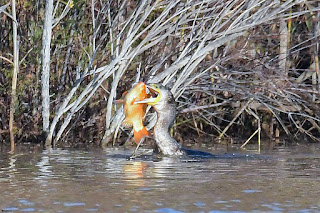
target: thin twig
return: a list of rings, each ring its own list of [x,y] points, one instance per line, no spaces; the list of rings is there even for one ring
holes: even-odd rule
[[[245,110],[246,110],[249,105],[253,100],[253,98],[250,98],[247,102],[238,112],[230,122],[221,133],[218,137],[217,139],[220,140],[221,140],[221,139],[226,132],[231,126],[235,121],[243,112]]]

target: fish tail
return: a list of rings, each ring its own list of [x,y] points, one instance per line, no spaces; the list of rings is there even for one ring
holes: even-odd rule
[[[142,129],[138,131],[134,131],[134,139],[136,144],[139,144],[142,139],[143,138],[147,136],[150,136],[150,134],[146,128],[144,126]]]

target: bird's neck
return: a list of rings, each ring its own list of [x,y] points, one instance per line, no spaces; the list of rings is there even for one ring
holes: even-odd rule
[[[154,130],[154,134],[156,142],[159,148],[162,152],[163,154],[168,155],[180,155],[182,154],[179,143],[173,138],[171,136],[169,132],[173,124],[176,117],[176,108],[175,104],[169,104],[165,106],[165,107],[157,109],[157,122],[155,125]]]

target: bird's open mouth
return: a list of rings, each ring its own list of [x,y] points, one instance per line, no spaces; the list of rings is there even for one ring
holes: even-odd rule
[[[159,94],[159,91],[151,86],[147,85],[146,84],[147,92],[149,95],[150,93],[151,98],[157,98]]]
[[[147,98],[143,100],[137,101],[136,100],[135,104],[143,103],[146,103],[150,105],[153,105],[157,103],[160,99],[160,94],[159,87],[155,84],[151,84],[153,85],[146,85],[147,93],[148,94],[150,95],[150,98]]]

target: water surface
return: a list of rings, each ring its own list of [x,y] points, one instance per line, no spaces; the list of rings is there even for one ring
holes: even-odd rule
[[[32,148],[24,147],[18,147],[14,155],[8,154],[6,148],[0,148],[0,209],[5,212],[142,212],[203,212],[262,211],[285,212],[290,211],[299,212],[315,212],[320,211],[320,145],[310,145],[280,146],[267,151],[263,151],[259,154],[249,152],[239,153],[234,157],[227,157],[219,150],[208,150],[223,157],[212,159],[203,159],[157,158],[149,156],[132,160],[126,158],[132,152],[119,149],[109,149],[69,150],[65,149],[43,150],[39,147]]]

